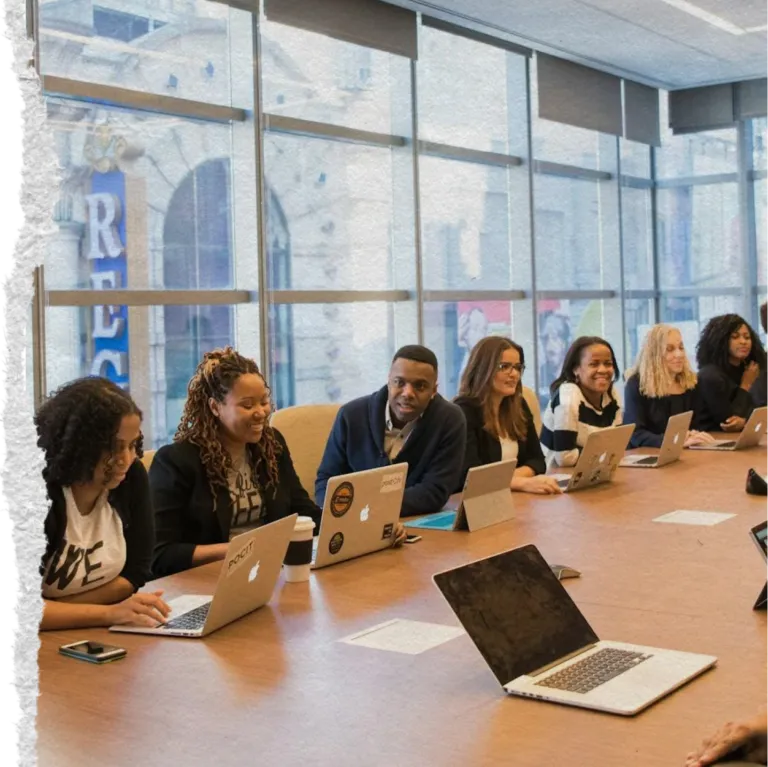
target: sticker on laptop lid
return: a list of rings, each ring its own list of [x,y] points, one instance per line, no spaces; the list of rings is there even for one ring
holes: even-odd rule
[[[329,544],[329,550],[330,554],[335,555],[339,553],[343,546],[344,536],[342,532],[336,532],[331,538]]]
[[[228,560],[226,572],[228,577],[238,570],[248,559],[254,548],[254,540],[252,537],[235,555]]]
[[[342,482],[335,490],[331,496],[330,505],[330,510],[333,516],[337,518],[341,518],[349,511],[354,499],[354,488],[351,482]]]
[[[394,527],[394,523],[390,523],[385,525],[384,524],[382,536],[382,540],[384,540],[393,537]]]
[[[388,474],[382,477],[380,489],[380,493],[388,493],[398,491],[403,487],[403,476],[402,472],[397,472]]]

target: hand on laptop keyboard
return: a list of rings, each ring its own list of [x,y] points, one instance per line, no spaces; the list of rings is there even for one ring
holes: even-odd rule
[[[123,625],[128,624],[145,627],[154,627],[165,622],[171,610],[170,606],[161,597],[163,590],[158,590],[151,593],[138,592],[125,600],[109,608],[110,625]]]

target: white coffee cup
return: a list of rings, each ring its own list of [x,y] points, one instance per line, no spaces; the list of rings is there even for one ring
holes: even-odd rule
[[[309,580],[312,557],[312,541],[315,524],[311,517],[298,516],[286,555],[284,567],[286,582],[292,583],[305,581]]]

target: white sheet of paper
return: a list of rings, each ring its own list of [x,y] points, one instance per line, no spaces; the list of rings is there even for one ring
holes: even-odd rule
[[[344,643],[376,649],[414,655],[419,654],[440,645],[465,633],[461,627],[443,625],[403,619],[395,619],[384,623],[376,625],[357,633],[338,640]]]
[[[737,515],[734,514],[716,512],[689,510],[677,510],[658,517],[653,520],[655,522],[707,526],[712,526],[720,523]]]

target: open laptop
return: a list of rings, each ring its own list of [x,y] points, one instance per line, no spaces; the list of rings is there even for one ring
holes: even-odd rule
[[[764,559],[768,560],[768,552],[766,538],[768,531],[768,522],[764,522],[750,529],[750,536],[763,555]],[[768,583],[765,584],[752,609],[766,609],[768,601]]]
[[[169,601],[172,611],[167,622],[154,628],[126,625],[110,626],[110,631],[196,638],[203,637],[261,607],[269,601],[276,585],[298,514],[293,514],[234,537],[230,541],[213,595],[185,595]]]
[[[449,501],[446,505],[446,510],[405,522],[405,527],[448,530],[463,530],[476,531],[514,518],[514,508],[510,485],[517,463],[515,459],[469,468],[463,490],[457,501]]]
[[[321,568],[390,547],[394,541],[396,525],[399,521],[408,468],[408,464],[403,462],[332,478],[328,481],[319,534],[313,543],[313,569]]]
[[[634,423],[620,426],[610,427],[590,433],[571,474],[552,474],[563,492],[570,492],[598,485],[610,481],[623,455],[635,427]]]
[[[712,443],[708,444],[693,445],[688,449],[699,450],[736,450],[757,446],[766,432],[766,424],[768,413],[768,407],[758,407],[753,410],[743,429],[735,440],[728,439],[716,440]]]
[[[694,411],[687,411],[670,417],[664,435],[658,455],[638,455],[624,456],[619,465],[623,467],[644,467],[653,468],[660,467],[679,460],[682,454]]]
[[[718,659],[713,656],[600,640],[534,545],[528,545],[434,575],[434,581],[505,691],[510,694],[624,715],[633,715],[714,665]]]

